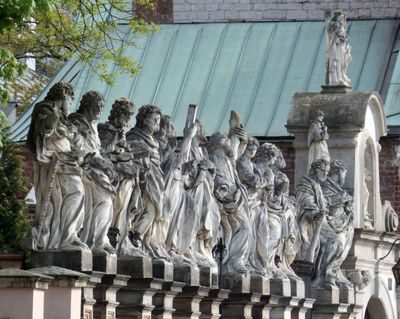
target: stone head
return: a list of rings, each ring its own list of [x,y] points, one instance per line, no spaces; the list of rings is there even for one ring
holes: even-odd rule
[[[55,101],[53,102],[59,101],[60,108],[62,112],[66,115],[68,115],[69,109],[71,103],[74,98],[74,91],[72,85],[66,82],[60,81],[53,85],[50,89],[45,99],[48,100]]]
[[[253,137],[249,137],[247,141],[247,144],[246,148],[245,153],[247,157],[252,158],[255,156],[258,149],[260,145],[257,139]]]
[[[327,179],[330,168],[330,162],[324,159],[318,159],[311,164],[310,173],[311,176],[319,182],[323,182]]]
[[[209,143],[208,144],[209,150],[211,153],[217,150],[223,150],[226,156],[233,158],[234,154],[230,139],[227,136],[227,135],[220,132],[214,132],[210,137]]]
[[[103,110],[104,106],[104,98],[102,94],[100,92],[92,90],[87,92],[82,96],[79,107],[77,111],[79,113],[85,114],[88,120],[91,121],[99,120],[102,115]]]
[[[278,147],[277,149],[277,155],[275,165],[278,169],[284,169],[286,166],[286,162],[283,156],[282,152]]]
[[[162,115],[160,121],[160,126],[159,133],[169,140],[174,139],[176,139],[176,133],[175,129],[173,125],[172,118],[168,115]]]
[[[347,165],[341,161],[339,160],[331,160],[330,165],[329,177],[341,186],[345,185],[344,184],[347,172]]]
[[[269,166],[275,165],[274,164],[277,158],[278,149],[277,148],[274,144],[270,143],[263,143],[259,148],[256,154],[255,159],[258,163],[264,163]]]
[[[195,123],[198,127],[195,138],[198,140],[200,146],[201,145],[206,145],[208,141],[204,131],[203,125],[201,123],[197,118],[195,121]]]
[[[143,106],[139,108],[138,113],[136,117],[136,127],[140,128],[147,131],[151,134],[158,132],[160,128],[160,122],[162,114],[160,108],[154,105],[149,104],[147,105],[143,105]]]
[[[135,107],[134,103],[128,100],[127,98],[122,97],[120,98],[115,100],[112,106],[108,119],[114,126],[118,128],[122,128],[127,127],[135,111]]]

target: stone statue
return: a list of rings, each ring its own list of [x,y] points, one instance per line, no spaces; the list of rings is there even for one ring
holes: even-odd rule
[[[242,181],[247,186],[250,211],[250,216],[252,228],[252,241],[250,251],[249,261],[255,272],[269,278],[273,278],[275,274],[273,273],[276,268],[273,264],[274,259],[274,255],[270,250],[270,235],[268,215],[268,203],[272,196],[274,184],[274,176],[272,171],[269,166],[274,162],[275,156],[270,157],[269,148],[274,146],[269,143],[265,143],[260,146],[257,140],[249,138],[247,147],[244,153],[237,162],[237,168]]]
[[[297,253],[300,247],[299,242],[300,240],[299,235],[299,231],[297,223],[297,212],[295,204],[295,199],[293,196],[289,196],[289,180],[286,174],[280,171],[286,167],[286,162],[280,149],[277,147],[277,156],[272,170],[275,176],[274,192],[277,200],[281,202],[283,213],[281,217],[282,229],[282,233],[280,245],[276,255],[280,257],[280,261],[279,268],[287,275],[292,278],[299,279],[299,278],[290,266],[294,260]]]
[[[35,105],[27,138],[27,144],[34,155],[33,167],[34,171],[34,184],[37,203],[35,221],[32,231],[33,249],[58,249],[65,250],[87,248],[78,237],[78,233],[82,226],[84,210],[84,188],[81,179],[81,170],[78,164],[78,156],[74,146],[78,135],[77,130],[67,119],[69,106],[74,96],[73,88],[70,84],[63,82],[57,82],[49,91],[45,99]]]
[[[198,266],[208,266],[215,269],[217,265],[212,255],[212,250],[218,239],[217,235],[220,222],[220,214],[218,205],[213,193],[214,189],[215,165],[210,161],[206,147],[208,141],[206,137],[202,126],[199,120],[196,120],[197,132],[191,141],[191,145],[189,157],[190,161],[186,164],[185,187],[194,204],[194,208],[196,215],[195,235],[191,246]]]
[[[347,34],[347,28],[346,17],[344,13],[340,11],[335,11],[332,18],[330,20],[327,28],[328,32],[328,81],[327,85],[336,86],[345,86],[350,87],[350,80],[346,73],[347,73],[347,69],[352,59],[351,54],[351,48],[349,44],[349,38]]]
[[[370,197],[369,184],[371,183],[372,179],[372,175],[369,170],[365,167],[364,168],[364,176],[362,184],[362,205],[364,221],[364,228],[368,230],[373,230],[374,228],[374,222],[373,217],[369,210],[370,209],[369,205]]]
[[[329,138],[327,131],[327,127],[323,121],[324,117],[324,113],[322,111],[318,110],[314,115],[310,123],[308,138],[309,153],[308,156],[308,169],[310,169],[312,163],[320,159],[323,159],[329,162],[330,158],[328,147],[326,142]]]
[[[329,286],[343,286],[354,287],[343,274],[340,267],[347,255],[352,244],[354,230],[353,225],[353,207],[352,198],[342,187],[344,184],[347,171],[347,167],[341,160],[332,160],[330,164],[330,171],[327,179],[320,184],[325,198],[327,200],[329,212],[326,214],[326,218],[322,222],[319,249],[315,256],[315,277],[313,281],[313,286],[321,288]]]
[[[164,213],[166,217],[165,232],[167,232],[166,241],[166,248],[175,263],[184,263],[196,265],[190,246],[195,235],[194,226],[196,222],[196,216],[192,199],[185,190],[184,183],[184,173],[183,166],[189,155],[191,141],[197,130],[196,124],[184,132],[183,140],[177,145],[175,130],[172,123],[172,119],[167,115],[163,115],[161,119],[160,129],[156,136],[160,146],[160,155],[164,160],[162,166],[165,182]]]
[[[84,169],[83,179],[85,191],[85,209],[83,229],[80,236],[81,240],[87,244],[94,253],[108,253],[113,254],[116,252],[110,243],[107,233],[112,221],[113,213],[112,205],[113,201],[114,189],[113,184],[116,178],[113,166],[111,161],[104,159],[101,153],[101,143],[98,135],[97,126],[97,120],[101,117],[104,106],[104,98],[101,93],[94,91],[88,91],[82,97],[78,110],[74,113],[70,114],[68,118],[76,127],[81,136],[79,143],[80,149],[80,153],[84,159],[83,165]]]
[[[248,273],[246,265],[248,263],[249,251],[252,239],[251,227],[249,217],[249,209],[247,197],[247,192],[240,180],[236,170],[234,151],[231,145],[230,139],[224,134],[218,132],[211,135],[209,143],[209,155],[216,168],[216,175],[214,181],[214,194],[220,206],[221,218],[221,226],[225,243],[228,252],[223,260],[223,265],[226,272],[239,274]],[[244,137],[243,132],[239,132]]]
[[[323,159],[320,159],[312,163],[309,175],[302,176],[296,188],[296,200],[298,212],[298,222],[301,239],[301,248],[298,254],[297,259],[305,260],[311,262],[315,262],[315,256],[318,256],[321,228],[328,210],[328,203],[323,194],[320,183],[324,182],[327,178],[330,167],[330,163]]]
[[[159,258],[170,261],[171,259],[166,249],[166,227],[168,215],[167,217],[163,208],[164,198],[164,191],[165,185],[159,150],[159,144],[153,135],[160,130],[161,110],[156,105],[145,105],[140,108],[136,117],[136,125],[127,133],[126,138],[136,161],[141,163],[141,167],[147,174],[145,180],[140,185],[142,194],[141,199],[143,202],[143,209],[135,216],[133,228],[140,238],[143,244],[145,250],[152,258]]]
[[[127,143],[124,130],[128,125],[135,110],[134,104],[126,98],[119,98],[113,103],[109,117],[107,122],[98,124],[98,133],[101,141],[102,151],[102,155],[113,163],[114,168],[118,175],[118,183],[115,198],[113,202],[113,219],[112,226],[118,230],[120,238],[117,248],[119,255],[143,255],[142,251],[133,245],[129,237],[132,226],[132,220],[136,212],[142,210],[141,201],[141,194],[139,186],[140,181],[145,179],[145,172],[140,170],[137,163],[135,163],[130,149]]]

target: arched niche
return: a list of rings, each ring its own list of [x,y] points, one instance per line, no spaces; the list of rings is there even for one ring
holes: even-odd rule
[[[388,318],[387,313],[383,304],[381,300],[375,296],[372,296],[368,302],[365,312],[364,317],[364,319],[386,319]]]

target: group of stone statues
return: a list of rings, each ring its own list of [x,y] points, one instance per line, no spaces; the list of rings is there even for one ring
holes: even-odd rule
[[[310,147],[313,151],[310,173],[302,178],[296,192],[296,198],[289,195],[289,179],[282,171],[286,165],[281,151],[272,143],[260,143],[255,137],[248,137],[237,115],[232,111],[229,134],[217,132],[207,138],[200,122],[194,119],[186,125],[182,139],[178,139],[171,118],[154,105],[145,105],[138,109],[135,126],[125,133],[135,110],[134,104],[124,97],[114,101],[107,122],[97,124],[104,107],[104,98],[98,91],[89,91],[83,95],[76,113],[68,114],[68,108],[74,96],[73,89],[69,83],[59,82],[50,89],[46,98],[35,106],[28,135],[28,145],[34,154],[34,184],[37,198],[36,223],[32,231],[33,250],[60,250],[91,249],[94,254],[117,254],[121,256],[143,256],[189,266],[218,268],[211,250],[221,237],[226,249],[221,262],[224,274],[254,274],[271,278],[298,278],[290,266],[295,257],[315,263],[315,286],[350,284],[340,271],[340,266],[346,256],[352,241],[352,198],[342,189],[347,167],[338,160],[330,161],[326,141],[328,137],[322,111],[316,114],[316,119],[310,126]],[[111,228],[118,236],[114,245],[110,244],[109,234]]]

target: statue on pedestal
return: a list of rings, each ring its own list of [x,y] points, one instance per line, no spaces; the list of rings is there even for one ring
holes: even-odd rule
[[[347,167],[341,160],[332,160],[330,164],[330,169],[328,177],[321,185],[324,196],[327,201],[329,211],[326,215],[326,219],[323,221],[320,236],[320,247],[318,252],[315,257],[315,278],[312,285],[320,288],[328,286],[346,286],[352,288],[353,286],[341,271],[340,267],[347,255],[352,244],[354,230],[353,223],[353,205],[352,198],[342,187],[344,184],[347,171]]]
[[[81,169],[78,164],[78,156],[75,148],[76,140],[79,136],[76,128],[67,119],[69,106],[74,96],[73,88],[70,84],[63,82],[57,82],[49,91],[45,99],[35,105],[27,138],[27,144],[34,155],[33,167],[34,171],[34,182],[37,204],[35,222],[32,232],[33,248],[46,250],[53,249],[66,250],[88,248],[78,237],[78,233],[82,226],[84,210],[84,189],[81,177]]]
[[[298,254],[297,258],[311,262],[315,262],[315,258],[318,254],[319,249],[321,228],[328,210],[328,202],[324,196],[320,184],[326,180],[327,178],[330,167],[330,163],[323,159],[320,159],[312,163],[309,175],[303,176],[296,188],[296,200],[298,212],[298,222],[301,239],[301,248]]]
[[[171,259],[166,249],[166,225],[168,216],[165,215],[165,210],[163,209],[165,185],[159,150],[159,144],[153,135],[159,131],[162,113],[158,107],[154,105],[145,105],[140,108],[136,117],[136,125],[127,133],[126,138],[136,162],[141,162],[141,167],[147,174],[145,180],[140,185],[142,194],[141,199],[143,202],[143,209],[135,218],[133,227],[140,237],[146,252],[153,258],[159,258],[170,261]]]
[[[97,126],[97,120],[101,117],[104,106],[104,98],[101,93],[94,91],[88,91],[82,97],[78,110],[74,113],[70,114],[68,118],[76,127],[81,137],[79,141],[78,140],[80,155],[84,157],[83,162],[84,172],[83,179],[85,191],[85,210],[83,228],[80,236],[81,240],[91,248],[93,252],[114,254],[116,251],[110,243],[107,233],[112,221],[113,215],[112,203],[115,192],[114,187],[116,176],[112,162],[104,158],[101,154],[101,143],[98,135]]]
[[[347,73],[347,69],[352,59],[351,54],[351,48],[349,44],[349,38],[347,34],[347,28],[346,17],[344,13],[340,11],[335,11],[332,18],[328,22],[327,30],[328,32],[328,75],[327,79],[328,81],[327,85],[334,86],[345,86],[350,87],[350,80],[346,73]]]
[[[318,110],[314,115],[310,123],[308,138],[309,153],[308,156],[308,169],[310,169],[312,163],[320,159],[324,159],[326,161],[330,162],[330,157],[328,147],[326,142],[329,138],[327,131],[327,127],[323,121],[324,117],[324,113],[322,111]]]
[[[247,192],[244,186],[240,181],[236,168],[235,157],[236,152],[233,150],[230,139],[224,134],[217,132],[210,137],[209,144],[209,155],[216,168],[216,175],[214,181],[214,194],[220,206],[221,218],[221,226],[226,247],[227,247],[227,253],[223,260],[223,265],[226,272],[236,274],[245,274],[249,271],[246,265],[248,262],[250,246],[252,241],[252,234],[249,216],[249,210],[247,196]],[[237,130],[238,134],[234,135],[243,143],[245,135],[241,130]]]
[[[200,122],[196,119],[197,130],[196,135],[192,138],[189,157],[189,161],[186,165],[185,184],[185,188],[193,202],[196,215],[196,222],[191,245],[193,254],[195,255],[197,266],[207,266],[216,269],[217,265],[212,255],[212,250],[218,239],[218,230],[220,222],[220,214],[218,205],[213,193],[214,189],[215,165],[210,161],[206,147],[208,141],[206,137],[202,126]]]
[[[278,147],[276,160],[272,168],[275,178],[274,193],[277,201],[279,201],[283,211],[281,216],[282,234],[279,248],[276,254],[280,259],[279,269],[283,271],[287,275],[292,278],[299,279],[299,278],[290,266],[294,260],[299,248],[299,231],[297,223],[297,210],[295,204],[295,199],[293,196],[289,196],[289,180],[286,174],[280,171],[286,167],[286,163],[281,151]]]
[[[119,255],[128,255],[135,256],[144,254],[139,248],[134,246],[129,237],[131,231],[132,233],[132,221],[138,211],[142,209],[140,198],[141,194],[139,186],[140,181],[145,178],[145,173],[134,160],[132,153],[127,143],[124,130],[128,125],[135,110],[134,104],[126,98],[119,98],[113,103],[109,117],[107,122],[98,124],[98,133],[101,141],[102,151],[102,155],[113,163],[114,168],[118,175],[118,184],[116,188],[116,194],[113,203],[113,219],[112,226],[118,230],[119,234],[119,239],[117,249]]]
[[[190,245],[195,235],[194,228],[196,221],[196,215],[194,209],[194,204],[188,193],[185,190],[184,184],[185,174],[183,167],[187,161],[189,154],[191,141],[197,130],[197,126],[193,125],[190,129],[185,130],[183,139],[179,144],[177,143],[175,130],[172,123],[172,119],[167,115],[162,115],[160,129],[156,136],[160,146],[160,154],[163,159],[162,168],[164,173],[165,187],[164,208],[166,219],[165,232],[167,233],[166,238],[166,248],[175,263],[183,263],[195,266],[195,262]]]

